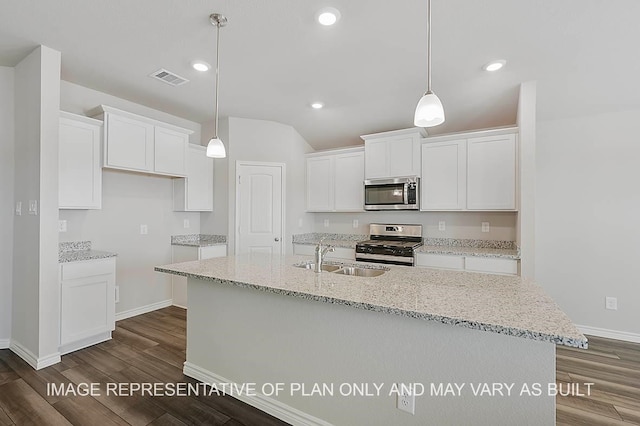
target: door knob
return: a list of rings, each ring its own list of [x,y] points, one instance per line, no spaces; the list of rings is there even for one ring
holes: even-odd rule
[[[274,241],[275,240],[277,242],[281,241],[280,240],[280,238],[279,237],[275,237]]]

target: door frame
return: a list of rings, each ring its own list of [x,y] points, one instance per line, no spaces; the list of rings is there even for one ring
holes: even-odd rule
[[[239,224],[240,220],[240,208],[239,210],[240,200],[238,184],[240,175],[240,170],[242,166],[256,166],[277,167],[281,169],[281,237],[281,250],[280,254],[283,255],[286,253],[285,244],[286,226],[285,228],[286,220],[286,163],[274,162],[262,162],[252,161],[236,160],[235,169],[235,184],[236,188],[235,195],[235,219],[234,228],[235,240],[234,249],[235,255],[239,255],[240,240],[240,236],[239,232],[240,228]]]

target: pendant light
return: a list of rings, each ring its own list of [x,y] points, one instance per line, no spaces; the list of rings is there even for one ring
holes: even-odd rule
[[[226,17],[220,14],[214,13],[210,15],[210,21],[212,25],[216,26],[217,30],[216,45],[216,63],[215,86],[215,125],[214,134],[207,145],[206,156],[214,158],[226,158],[226,151],[223,143],[218,135],[218,115],[219,107],[218,103],[219,87],[219,62],[220,28],[226,26],[228,21]]]
[[[428,23],[427,38],[428,51],[427,66],[427,91],[420,100],[416,108],[414,118],[414,125],[418,127],[432,127],[443,123],[445,119],[443,106],[440,100],[431,90],[431,0],[427,0],[427,19]]]

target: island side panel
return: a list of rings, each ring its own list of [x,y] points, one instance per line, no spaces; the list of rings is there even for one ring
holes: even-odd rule
[[[555,346],[549,343],[338,305],[190,278],[188,282],[187,340],[187,364],[185,374],[193,376],[194,368],[201,376],[218,377],[237,383],[256,383],[258,393],[264,383],[284,383],[284,390],[274,400],[332,424],[394,424],[413,425],[436,424],[496,424],[551,425],[555,424],[555,398],[547,394],[547,385],[555,382]],[[422,383],[425,387],[425,395],[416,397],[415,416],[396,409],[396,395],[389,395],[393,383]],[[513,384],[509,396],[474,396],[472,386],[499,383]],[[344,383],[369,384],[370,393],[377,393],[374,384],[381,385],[380,396],[340,396],[340,386]],[[300,390],[291,394],[291,385],[304,382],[306,393],[310,393],[315,383],[333,386],[335,396],[304,396]],[[432,396],[431,385],[437,387],[442,383],[445,387],[465,384],[458,395]],[[543,391],[541,396],[520,396],[523,386],[533,387],[539,383]],[[260,398],[248,398],[248,403],[259,402]],[[317,285],[323,285],[319,276]]]

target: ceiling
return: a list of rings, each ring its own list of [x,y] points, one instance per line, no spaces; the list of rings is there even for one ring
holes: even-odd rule
[[[385,1],[381,0],[100,0],[0,0],[0,65],[13,66],[40,43],[62,52],[62,79],[198,122],[208,122],[213,118],[214,72],[198,73],[189,66],[195,58],[215,64],[215,28],[208,22],[209,13],[218,12],[227,15],[230,24],[221,30],[220,115],[270,120],[291,125],[317,150],[361,143],[359,135],[411,127],[415,105],[426,88],[426,0]],[[545,120],[640,108],[640,57],[635,50],[640,36],[640,2],[633,0],[574,0],[552,1],[508,0],[432,0],[433,89],[445,105],[446,123],[428,130],[430,135],[513,124],[516,120],[519,83],[537,80],[538,119]],[[334,27],[323,27],[315,22],[315,13],[324,6],[337,7],[343,16]],[[175,88],[147,76],[162,67],[191,80]],[[480,68],[491,59],[507,59],[506,68],[493,74]],[[326,107],[315,111],[308,105],[319,99]]]

